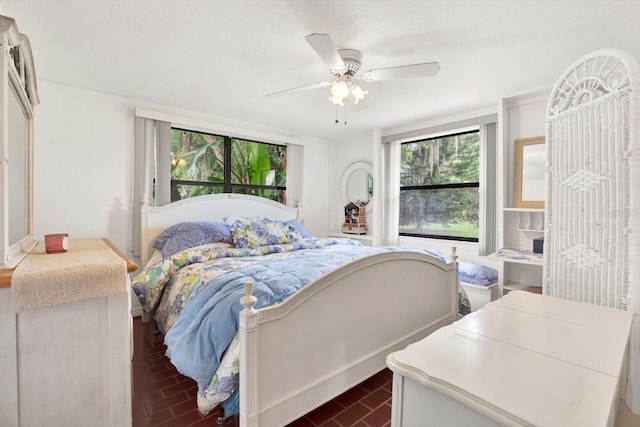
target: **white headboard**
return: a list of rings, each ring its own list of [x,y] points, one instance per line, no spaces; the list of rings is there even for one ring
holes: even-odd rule
[[[143,205],[141,209],[141,264],[144,265],[149,259],[153,253],[152,244],[162,231],[174,224],[187,221],[222,221],[224,217],[239,216],[249,217],[256,216],[264,216],[279,220],[298,219],[299,210],[265,198],[250,195],[225,193],[223,194],[205,195],[182,200],[160,207],[150,207]]]

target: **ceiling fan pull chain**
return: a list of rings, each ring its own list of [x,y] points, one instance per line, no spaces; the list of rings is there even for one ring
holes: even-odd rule
[[[344,109],[344,124],[347,125],[347,107],[345,104]]]
[[[339,107],[336,103],[336,114],[335,123],[338,124],[339,122],[338,113],[338,109]]]

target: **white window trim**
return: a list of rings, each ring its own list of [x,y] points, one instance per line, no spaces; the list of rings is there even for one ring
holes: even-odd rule
[[[264,131],[248,129],[221,123],[199,119],[191,117],[174,114],[148,110],[140,108],[135,108],[135,116],[152,120],[168,122],[174,127],[184,128],[194,131],[228,136],[240,139],[256,140],[260,142],[271,143],[281,145],[305,145],[305,141],[299,138],[292,137]]]

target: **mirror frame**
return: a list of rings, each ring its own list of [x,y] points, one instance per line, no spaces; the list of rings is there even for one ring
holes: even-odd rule
[[[523,177],[524,159],[523,154],[525,146],[536,145],[544,145],[545,142],[544,137],[532,137],[534,138],[517,139],[514,143],[514,150],[515,154],[514,159],[514,207],[519,208],[540,209],[544,209],[544,200],[531,200],[523,199]],[[544,157],[542,167],[544,168]]]
[[[346,206],[350,201],[348,195],[348,185],[349,179],[354,172],[358,170],[365,170],[373,179],[373,169],[371,164],[367,162],[363,161],[358,161],[351,164],[346,168],[341,177],[340,184],[340,195],[341,201],[343,206]],[[365,207],[365,211],[368,215],[371,211],[372,207],[372,202],[373,201],[369,200]]]
[[[27,123],[27,166],[27,181],[25,191],[25,196],[28,205],[26,215],[27,235],[16,242],[9,244],[9,193],[8,183],[9,177],[8,168],[11,164],[8,158],[8,132],[1,132],[0,137],[0,150],[3,154],[3,160],[5,165],[0,174],[0,227],[0,268],[14,268],[36,244],[33,234],[33,127],[34,107],[39,104],[39,99],[31,47],[27,36],[19,32],[15,20],[9,17],[0,15],[0,45],[2,52],[1,61],[3,70],[0,74],[0,96],[3,105],[7,106],[7,97],[11,96],[12,86],[22,107]],[[4,127],[8,126],[8,111],[0,106],[0,116]]]

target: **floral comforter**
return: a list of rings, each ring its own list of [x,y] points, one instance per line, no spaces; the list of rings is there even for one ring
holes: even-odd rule
[[[186,250],[147,266],[132,282],[132,286],[145,311],[150,313],[165,336],[168,357],[180,372],[196,380],[199,386],[198,407],[205,414],[232,395],[238,384],[238,369],[239,341],[237,337],[239,314],[243,307],[239,302],[244,293],[243,283],[249,280],[254,283],[253,293],[258,299],[255,309],[278,303],[318,277],[355,259],[383,251],[396,250],[400,248],[371,248],[362,246],[359,242],[346,239],[303,239],[294,243],[239,249],[207,245]],[[225,408],[227,414],[237,412],[237,407]]]

